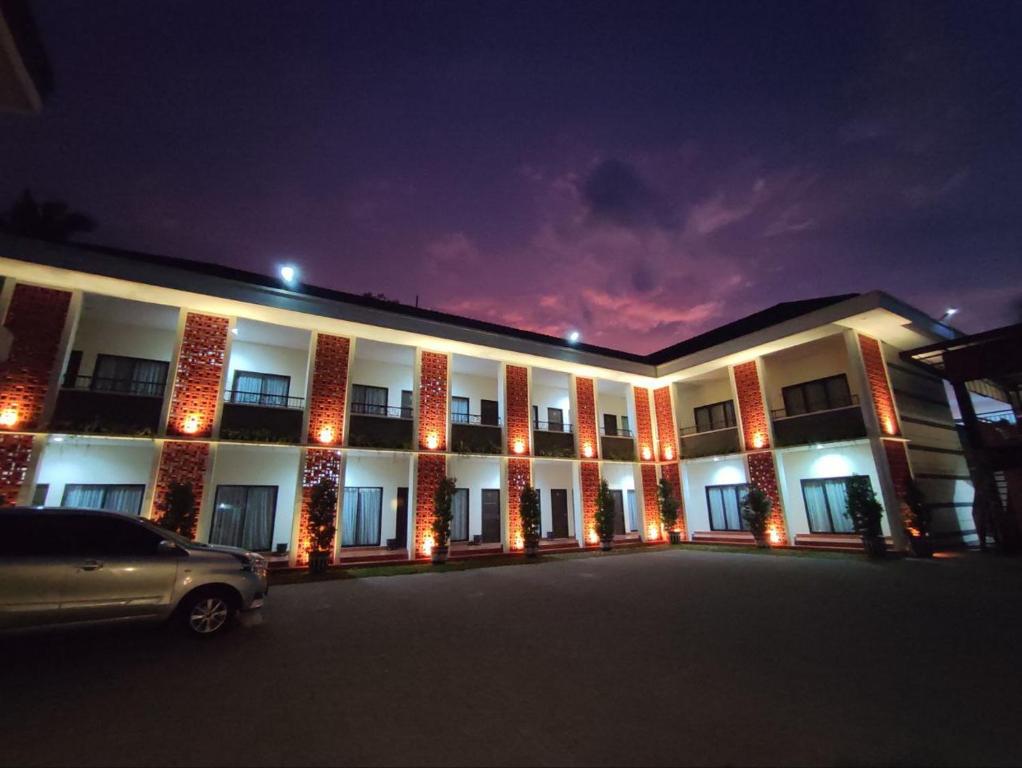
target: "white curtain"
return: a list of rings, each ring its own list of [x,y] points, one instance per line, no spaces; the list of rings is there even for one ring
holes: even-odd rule
[[[136,486],[107,486],[102,505],[102,510],[113,511],[129,515],[139,515],[144,487]]]
[[[135,394],[151,396],[162,396],[164,390],[169,364],[162,361],[136,360],[132,377],[133,381],[131,391]]]
[[[376,546],[380,545],[382,506],[382,488],[354,488],[344,489],[342,520],[342,546]]]
[[[851,519],[847,512],[847,482],[844,478],[835,480],[828,480],[824,482],[824,492],[827,499],[833,531],[840,533],[854,533],[854,527]]]
[[[240,546],[244,522],[246,490],[243,486],[218,486],[216,494],[212,528],[210,534],[210,543],[228,546]]]
[[[637,531],[638,527],[636,503],[636,492],[633,490],[627,490],[628,531]]]
[[[452,399],[452,423],[469,423],[469,398],[456,397]]]
[[[290,381],[289,377],[273,375],[268,375],[263,377],[263,397],[261,402],[268,405],[280,406],[282,407],[287,405]]]
[[[803,485],[810,531],[814,533],[827,533],[832,532],[827,507],[826,494],[821,483],[815,482],[808,482]]]
[[[452,502],[451,541],[467,541],[469,536],[468,489],[456,489]]]
[[[263,380],[261,375],[243,372],[237,372],[235,380],[233,401],[237,403],[258,403],[262,392],[262,386]]]
[[[104,491],[103,486],[87,485],[66,485],[61,506],[88,509],[101,509],[103,501]]]
[[[744,484],[736,485],[713,487],[707,489],[711,529],[716,530],[736,531],[747,530],[747,524],[741,516],[740,503],[748,493],[748,486]]]
[[[233,546],[255,551],[270,550],[277,489],[275,486],[219,486],[217,490],[212,530],[210,534],[210,542],[214,544]]]

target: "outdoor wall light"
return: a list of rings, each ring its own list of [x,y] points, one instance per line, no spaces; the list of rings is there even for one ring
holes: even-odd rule
[[[590,529],[587,537],[590,544],[595,544],[599,543],[599,537],[594,529]]]
[[[592,443],[586,442],[583,446],[582,453],[585,458],[592,458],[594,454]]]
[[[201,415],[197,413],[192,413],[186,417],[182,425],[182,432],[189,434],[196,434],[200,429],[202,419]]]
[[[428,537],[424,537],[422,544],[422,549],[423,553],[427,556],[431,556],[434,545],[434,539],[430,536],[426,536]]]
[[[659,538],[659,532],[658,528],[656,524],[650,524],[648,527],[647,536],[648,540],[655,540]]]
[[[781,537],[779,532],[776,527],[771,526],[768,530],[768,537],[771,544],[781,544]]]
[[[319,430],[318,437],[320,443],[328,444],[333,442],[335,434],[334,428],[330,425],[326,425]]]
[[[765,438],[761,432],[755,432],[752,439],[752,444],[755,449],[759,449],[763,447],[765,443]]]
[[[427,435],[426,443],[428,450],[436,450],[439,445],[439,438],[437,433],[434,432]]]
[[[672,446],[668,444],[664,446],[663,451],[664,458],[669,461],[674,459],[674,452]]]
[[[647,461],[652,459],[652,452],[649,446],[642,446],[641,453],[642,459]]]
[[[14,427],[19,421],[18,409],[12,407],[3,410],[0,414],[0,426],[5,427]]]
[[[524,439],[518,438],[513,441],[512,449],[515,454],[521,454],[525,452],[525,444]]]

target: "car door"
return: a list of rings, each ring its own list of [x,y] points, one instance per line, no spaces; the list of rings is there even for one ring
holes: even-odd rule
[[[0,511],[0,627],[30,626],[54,623],[60,620],[60,604],[62,592],[71,570],[66,540],[63,536],[58,516],[52,513],[24,511]]]
[[[177,574],[178,558],[159,551],[160,536],[134,519],[115,514],[69,514],[69,536],[73,552],[72,567],[65,584],[61,605],[62,620],[83,621],[138,617],[157,614],[166,609],[170,601]]]

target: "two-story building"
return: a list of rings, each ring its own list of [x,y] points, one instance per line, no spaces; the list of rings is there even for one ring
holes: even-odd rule
[[[939,541],[961,544],[971,530],[972,487],[940,380],[900,361],[900,352],[955,337],[952,330],[883,291],[783,303],[649,355],[637,355],[208,264],[101,248],[0,237],[0,317],[13,338],[9,357],[0,367],[0,491],[5,503],[87,506],[159,519],[172,484],[191,486],[197,510],[197,539],[275,553],[280,562],[303,565],[308,548],[307,511],[313,485],[324,476],[339,484],[335,563],[418,558],[429,552],[432,491],[444,475],[458,478],[452,529],[453,557],[520,549],[518,497],[526,482],[540,489],[543,545],[556,550],[595,545],[593,516],[599,480],[606,480],[614,497],[618,537],[627,542],[664,540],[656,505],[657,481],[666,477],[684,504],[680,527],[686,540],[752,543],[739,512],[744,492],[756,485],[772,497],[771,541],[777,546],[856,546],[845,508],[847,482],[855,475],[867,476],[886,508],[885,533],[903,548],[902,501],[912,474],[928,481]]]

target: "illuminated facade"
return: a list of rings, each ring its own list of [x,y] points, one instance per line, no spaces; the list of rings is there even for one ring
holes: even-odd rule
[[[0,365],[0,489],[5,503],[96,506],[158,519],[164,512],[166,493],[175,482],[191,485],[197,508],[197,539],[272,552],[277,564],[305,565],[308,551],[307,510],[312,486],[325,476],[340,486],[333,562],[393,561],[427,556],[433,541],[429,521],[433,490],[446,474],[458,478],[450,555],[464,557],[521,549],[518,492],[528,482],[540,490],[542,547],[557,551],[597,545],[593,522],[599,482],[606,479],[615,502],[616,538],[628,544],[666,539],[656,508],[657,481],[666,477],[682,504],[677,529],[686,541],[752,543],[738,512],[744,492],[755,484],[774,500],[769,539],[777,546],[855,547],[842,506],[845,482],[854,475],[867,475],[887,511],[884,528],[896,548],[906,546],[901,503],[914,476],[933,504],[938,542],[969,542],[972,491],[943,389],[937,380],[900,362],[899,352],[952,336],[950,329],[880,291],[783,304],[650,355],[640,356],[203,264],[80,246],[59,246],[5,237],[0,240],[0,316],[13,337],[9,358]]]

